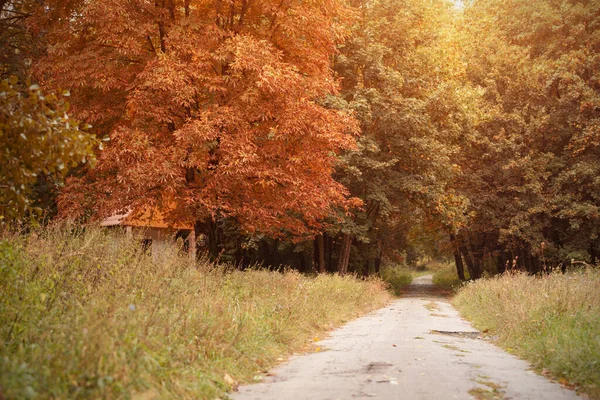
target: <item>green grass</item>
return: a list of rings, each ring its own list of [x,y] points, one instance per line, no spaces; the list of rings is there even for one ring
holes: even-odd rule
[[[413,279],[423,276],[431,274],[431,271],[427,270],[418,270],[410,269],[410,272]]]
[[[459,288],[463,283],[458,278],[455,266],[453,262],[449,262],[441,263],[437,262],[435,263],[431,263],[427,266],[433,273],[433,283],[437,285],[442,288],[450,290],[455,290]],[[468,274],[465,270],[467,277],[468,279]]]
[[[50,398],[123,398],[196,399],[222,397],[234,382],[248,382],[275,364],[278,358],[305,349],[314,337],[360,314],[384,305],[390,299],[381,280],[359,281],[351,277],[331,276],[306,277],[294,272],[279,273],[257,270],[242,272],[222,267],[214,268],[205,262],[193,263],[174,249],[155,261],[142,251],[137,241],[91,228],[72,233],[58,228],[22,236],[0,236],[0,392],[5,399]]]
[[[381,278],[386,282],[387,282],[392,293],[398,296],[402,293],[403,288],[411,283],[413,279],[413,271],[412,271],[406,267],[397,265],[390,265],[382,268],[381,274]]]
[[[519,356],[531,362],[538,370],[549,374],[562,383],[569,384],[596,399],[600,399],[600,270],[588,270],[566,274],[556,273],[539,277],[528,276],[524,274],[508,275],[476,281],[462,287],[454,299],[454,303],[463,315],[470,320],[481,330],[489,330],[489,334],[496,337],[500,345]]]

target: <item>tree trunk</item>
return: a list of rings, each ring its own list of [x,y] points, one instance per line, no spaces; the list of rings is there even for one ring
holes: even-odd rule
[[[377,255],[375,259],[375,272],[378,276],[379,275],[381,267],[382,261],[383,256],[384,244],[382,240],[378,240],[377,243]]]
[[[452,245],[453,253],[455,261],[455,264],[458,276],[461,281],[466,281],[466,278],[464,272],[464,267],[461,255],[458,248],[458,244],[456,242],[456,238],[454,234],[450,234],[450,238]]]
[[[476,280],[480,278],[481,278],[483,270],[482,269],[481,263],[476,259],[471,248],[470,244],[467,242],[466,246],[467,254],[466,252],[467,256],[466,259],[470,260],[472,273],[470,269],[471,278],[472,280]],[[467,264],[468,266],[468,262],[467,260]],[[465,253],[462,254],[465,255]]]
[[[271,259],[274,266],[280,267],[282,263],[281,262],[281,257],[277,257],[280,255],[278,251],[279,239],[276,239],[273,246],[272,251]]]
[[[532,273],[536,272],[533,270],[532,264],[532,260],[531,255],[529,251],[523,251],[525,264],[526,269],[528,273]]]
[[[498,274],[501,274],[505,272],[507,266],[507,262],[506,255],[503,251],[501,251],[498,256],[497,259],[497,270]]]
[[[333,267],[333,257],[334,247],[333,238],[327,235],[325,235],[324,240],[327,247],[327,263],[328,269],[326,269],[330,272],[334,272]]]
[[[211,219],[209,221],[209,226],[210,226],[208,238],[209,240],[209,246],[210,252],[214,259],[218,261],[218,260],[222,254],[222,245],[221,240],[220,229],[217,222]]]
[[[352,241],[352,235],[348,234],[343,234],[342,239],[342,245],[340,251],[340,256],[338,262],[338,266],[337,270],[341,275],[345,275],[347,272],[348,266],[351,247]]]
[[[530,254],[529,259],[530,257],[530,262],[531,272],[533,273],[537,273],[541,271],[542,270],[541,265],[540,259],[539,257],[531,256]]]
[[[370,263],[368,259],[367,258],[364,262],[363,269],[363,274],[362,274],[365,278],[369,276],[370,272]]]
[[[272,246],[271,245],[268,240],[262,239],[265,244],[265,249],[264,262],[267,267],[275,267],[279,265],[277,262],[277,251],[279,240],[275,240]]]
[[[518,247],[517,252],[518,256],[517,263],[517,268],[522,270],[527,271],[527,266],[525,260],[524,253],[521,247]]]
[[[594,243],[592,240],[589,247],[590,263],[592,266],[596,265],[598,255],[597,254],[594,244]]]
[[[218,242],[219,237],[217,224],[211,219],[213,218],[209,218],[203,221],[196,221],[194,225],[194,230],[196,238],[204,237],[206,241],[206,250],[208,250],[209,256],[211,260],[215,261],[219,256],[220,245]]]
[[[303,252],[301,252],[297,254],[297,255],[299,263],[299,268],[300,272],[304,273],[309,272],[306,270],[306,266],[305,253]]]
[[[476,275],[474,268],[473,261],[469,255],[467,250],[465,246],[460,244],[459,251],[462,255],[467,266],[467,269],[469,273],[470,277],[470,279],[475,279],[474,275]]]
[[[319,273],[325,273],[326,269],[325,262],[325,258],[324,239],[323,234],[319,235],[315,238],[315,249],[316,253],[317,269]]]

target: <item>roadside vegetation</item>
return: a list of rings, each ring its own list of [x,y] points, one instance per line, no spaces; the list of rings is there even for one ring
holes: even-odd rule
[[[434,262],[428,263],[427,267],[429,271],[433,274],[433,283],[438,286],[445,289],[450,290],[457,290],[463,283],[458,277],[456,272],[456,268],[453,262]],[[469,276],[467,271],[465,271],[467,280]]]
[[[433,275],[433,283],[449,294],[461,287],[463,283],[457,276],[456,269],[452,262],[442,259],[438,260],[429,258],[422,258],[410,264],[404,262],[400,263],[391,263],[382,267],[380,274],[382,279],[388,283],[390,291],[397,296],[401,295],[406,286],[410,284],[416,278],[426,275]]]
[[[538,276],[531,276],[523,273],[509,274],[470,283],[462,287],[454,299],[454,303],[463,315],[474,323],[477,328],[487,333],[507,350],[529,361],[537,370],[581,391],[596,399],[600,399],[600,272],[596,269],[586,269],[563,274],[559,272]]]
[[[216,398],[238,383],[259,379],[261,373],[292,352],[310,349],[306,345],[325,331],[350,319],[385,304],[390,297],[380,280],[361,281],[348,276],[326,275],[307,277],[292,271],[278,272],[256,269],[242,271],[201,261],[194,263],[174,249],[154,259],[140,248],[138,241],[97,229],[71,231],[57,228],[23,235],[4,235],[0,241],[0,397],[8,399],[45,398]]]
[[[382,268],[381,273],[381,278],[389,285],[389,289],[394,295],[399,296],[402,292],[405,286],[409,285],[413,280],[416,271],[411,269],[404,264],[391,264]]]
[[[401,295],[405,287],[411,283],[416,278],[426,275],[433,275],[433,283],[449,293],[458,290],[463,283],[458,277],[454,263],[443,259],[437,260],[428,258],[424,258],[418,260],[411,264],[403,263],[389,264],[383,267],[380,274],[382,279],[389,284],[389,287],[393,294],[397,295]]]

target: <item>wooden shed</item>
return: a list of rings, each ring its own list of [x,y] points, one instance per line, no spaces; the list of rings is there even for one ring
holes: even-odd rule
[[[167,246],[173,246],[178,238],[180,238],[186,241],[188,252],[191,258],[196,259],[196,240],[194,228],[194,224],[190,221],[167,222],[163,212],[157,208],[146,207],[143,211],[134,212],[133,210],[122,214],[115,214],[104,220],[101,225],[105,227],[123,227],[128,234],[132,235],[134,232],[143,236],[144,245],[150,249],[153,257],[157,257]]]

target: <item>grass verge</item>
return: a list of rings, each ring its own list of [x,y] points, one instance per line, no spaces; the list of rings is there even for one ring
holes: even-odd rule
[[[501,346],[532,363],[537,370],[553,377],[563,384],[568,384],[596,399],[600,399],[600,270],[588,270],[565,274],[557,273],[536,277],[523,274],[507,275],[478,281],[465,285],[460,289],[453,302],[460,312],[480,330],[488,330]]]
[[[461,287],[462,283],[458,277],[455,266],[453,262],[446,262],[444,263],[436,262],[428,264],[428,269],[433,272],[433,283],[438,286],[445,289],[450,290],[455,290]],[[467,280],[468,278],[468,273],[465,271],[467,274]]]
[[[381,281],[360,281],[350,277],[330,276],[306,277],[294,272],[279,273],[257,270],[243,272],[212,267],[207,263],[194,263],[174,250],[167,250],[157,261],[142,251],[137,241],[96,229],[73,232],[58,228],[24,236],[5,236],[0,239],[0,396],[7,399],[48,398],[132,398],[191,399],[220,397],[237,382],[247,382],[274,365],[279,357],[306,348],[307,342],[320,333],[386,303],[389,297]]]

